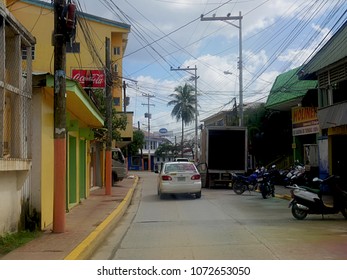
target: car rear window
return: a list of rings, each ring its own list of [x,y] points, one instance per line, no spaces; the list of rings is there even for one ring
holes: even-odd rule
[[[165,173],[174,172],[196,172],[196,168],[195,168],[194,164],[181,163],[179,164],[174,164],[166,165],[165,168]]]

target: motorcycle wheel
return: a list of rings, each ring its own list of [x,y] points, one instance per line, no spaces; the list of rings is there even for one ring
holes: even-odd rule
[[[263,199],[267,199],[267,193],[266,192],[262,192],[262,195]]]
[[[306,218],[308,213],[307,212],[307,211],[302,210],[298,207],[296,203],[294,203],[291,209],[291,210],[293,217],[299,220],[302,220]]]
[[[263,199],[267,199],[267,197],[268,197],[270,193],[268,188],[270,187],[267,185],[263,185],[260,187],[261,191],[261,192]]]
[[[345,207],[341,209],[341,212],[345,219],[347,219],[347,206],[345,206]]]
[[[233,185],[233,189],[236,194],[240,195],[245,191],[245,187],[243,183],[241,182],[235,182]]]

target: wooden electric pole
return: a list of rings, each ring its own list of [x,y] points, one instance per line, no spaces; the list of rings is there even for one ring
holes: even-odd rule
[[[53,217],[53,233],[61,233],[65,232],[66,195],[66,73],[66,32],[65,27],[63,24],[63,11],[66,4],[66,0],[55,0],[54,3],[54,194]]]

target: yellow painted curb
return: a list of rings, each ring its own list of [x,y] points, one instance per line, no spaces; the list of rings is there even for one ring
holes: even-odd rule
[[[117,207],[101,224],[97,226],[95,230],[92,232],[76,247],[63,259],[66,260],[80,260],[87,259],[92,253],[101,240],[103,235],[107,235],[105,233],[111,230],[110,225],[112,221],[120,219],[126,210],[131,201],[135,188],[138,182],[138,178],[139,177],[135,176],[135,181],[132,187],[128,192],[124,199],[122,201]]]

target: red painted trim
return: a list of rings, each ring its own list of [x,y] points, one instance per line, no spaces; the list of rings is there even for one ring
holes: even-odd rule
[[[53,233],[61,233],[65,232],[65,225],[66,203],[66,138],[62,138],[60,139],[54,139],[54,186],[53,221]]]
[[[105,194],[107,195],[111,195],[112,191],[112,151],[106,150],[105,157],[106,157],[105,162]]]

